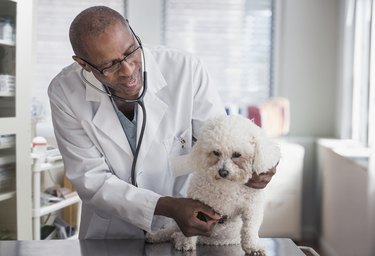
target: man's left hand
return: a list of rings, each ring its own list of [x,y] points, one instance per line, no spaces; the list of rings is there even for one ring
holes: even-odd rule
[[[266,187],[267,185],[271,180],[273,176],[276,172],[276,168],[279,163],[278,163],[267,172],[259,174],[254,173],[252,177],[245,185],[246,185],[249,187],[256,189],[262,189]]]

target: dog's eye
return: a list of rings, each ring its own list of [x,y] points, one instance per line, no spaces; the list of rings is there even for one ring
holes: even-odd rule
[[[218,151],[213,150],[215,151],[211,152],[216,156],[220,156],[222,154]]]
[[[241,154],[238,152],[234,152],[232,155],[233,158],[237,158],[241,157]]]

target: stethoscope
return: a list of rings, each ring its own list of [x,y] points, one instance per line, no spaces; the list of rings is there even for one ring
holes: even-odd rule
[[[83,73],[84,69],[82,67],[80,74],[83,81],[88,85],[97,91],[101,93],[106,95],[111,98],[111,103],[115,108],[113,99],[117,99],[127,104],[138,104],[141,108],[143,113],[143,117],[140,135],[138,140],[136,144],[136,149],[134,153],[134,156],[131,169],[131,183],[135,186],[137,186],[136,175],[136,165],[144,134],[146,122],[146,111],[143,100],[147,89],[147,74],[146,69],[145,56],[143,48],[141,41],[138,36],[137,37],[133,30],[129,25],[130,30],[137,41],[140,47],[142,53],[143,69],[143,89],[140,95],[135,99],[126,99],[122,97],[112,94],[108,87],[105,85],[103,85],[106,91],[100,89],[94,85],[86,79]],[[112,168],[110,167],[111,172],[118,177]]]

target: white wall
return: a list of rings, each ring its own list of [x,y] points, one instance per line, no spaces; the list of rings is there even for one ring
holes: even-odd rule
[[[161,34],[162,26],[162,0],[127,0],[127,17],[129,20],[130,24],[136,33],[142,40],[143,43],[151,45],[158,45],[162,43],[162,32]]]
[[[279,33],[279,46],[277,50],[280,56],[277,64],[278,74],[275,83],[278,95],[288,97],[291,103],[291,127],[290,136],[333,136],[335,131],[336,95],[337,60],[338,36],[339,0],[285,0],[280,3],[281,19],[282,24]]]
[[[317,173],[315,142],[318,137],[335,137],[338,123],[337,114],[337,58],[339,51],[339,32],[340,0],[285,0],[277,2],[278,20],[276,38],[277,50],[275,85],[277,95],[286,97],[290,100],[291,110],[291,124],[288,139],[305,147],[305,158],[303,184],[303,200],[302,231],[304,239],[316,238],[320,231],[320,202],[319,181]]]

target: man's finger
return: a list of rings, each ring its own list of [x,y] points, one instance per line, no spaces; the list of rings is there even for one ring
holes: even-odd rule
[[[216,213],[213,209],[207,206],[203,205],[202,206],[198,211],[202,214],[205,215],[207,220],[216,220],[216,221],[220,220],[221,217],[220,214]]]

